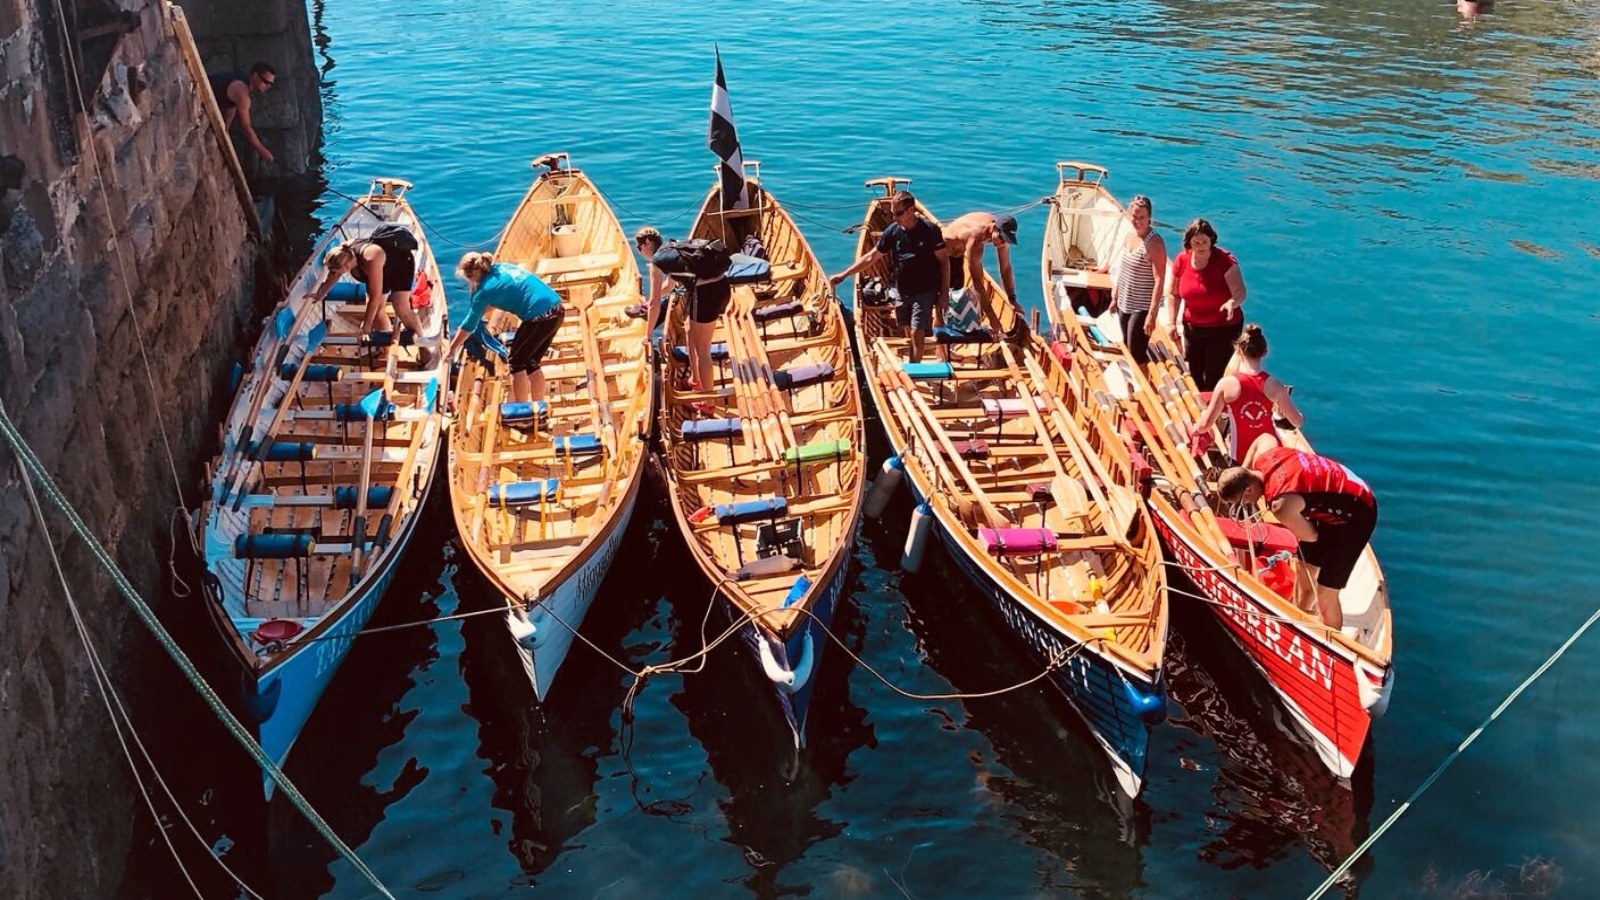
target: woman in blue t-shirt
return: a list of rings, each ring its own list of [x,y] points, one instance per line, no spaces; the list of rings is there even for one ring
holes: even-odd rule
[[[515,402],[532,403],[545,399],[546,383],[540,365],[562,324],[564,309],[561,296],[541,279],[517,265],[495,262],[492,253],[473,252],[463,255],[456,272],[472,286],[471,305],[449,347],[451,357],[457,352],[491,307],[509,312],[522,320],[510,347],[509,362],[512,375],[512,398]]]

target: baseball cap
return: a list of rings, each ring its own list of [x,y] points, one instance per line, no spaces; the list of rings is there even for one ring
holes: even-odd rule
[[[996,223],[1003,236],[1008,243],[1014,245],[1018,243],[1016,234],[1017,230],[1017,223],[1014,217],[1007,215],[1003,215],[996,218]]]

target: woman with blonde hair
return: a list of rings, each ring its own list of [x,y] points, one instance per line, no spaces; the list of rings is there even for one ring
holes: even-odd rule
[[[517,265],[496,262],[491,253],[473,252],[463,255],[456,273],[471,285],[470,306],[447,351],[453,356],[476,328],[490,307],[509,312],[522,320],[509,349],[509,363],[512,375],[512,397],[515,402],[532,403],[545,399],[546,381],[540,365],[562,324],[564,308],[561,296],[541,279]]]
[[[334,284],[346,273],[366,286],[367,298],[361,336],[366,341],[372,333],[392,331],[392,325],[384,309],[385,298],[391,303],[402,324],[414,334],[421,335],[424,327],[410,303],[416,276],[416,253],[419,245],[414,235],[401,225],[382,225],[369,236],[334,246],[324,255],[325,277],[312,296],[320,303]],[[431,348],[421,347],[418,352],[418,368],[428,369],[433,359]]]

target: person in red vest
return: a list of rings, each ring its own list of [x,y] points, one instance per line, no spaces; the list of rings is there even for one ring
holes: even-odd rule
[[[1247,455],[1246,464],[1222,471],[1217,489],[1222,502],[1250,504],[1264,498],[1278,520],[1297,537],[1308,575],[1317,585],[1317,599],[1322,621],[1335,630],[1344,627],[1339,596],[1374,531],[1377,520],[1377,500],[1368,485],[1342,464],[1321,455],[1275,446],[1260,453]]]
[[[1261,368],[1261,363],[1268,351],[1267,343],[1259,324],[1249,323],[1234,344],[1237,368],[1218,382],[1212,393],[1208,406],[1191,432],[1191,452],[1198,457],[1209,444],[1212,427],[1225,412],[1229,420],[1228,445],[1229,459],[1240,463],[1258,440],[1267,442],[1258,452],[1280,444],[1273,419],[1275,411],[1297,429],[1303,424],[1305,418],[1292,401],[1288,387]]]

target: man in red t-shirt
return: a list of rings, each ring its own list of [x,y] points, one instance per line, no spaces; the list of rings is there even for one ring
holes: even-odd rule
[[[1317,585],[1317,599],[1323,622],[1333,628],[1343,628],[1343,619],[1339,596],[1376,527],[1378,505],[1370,488],[1358,476],[1333,459],[1284,447],[1274,447],[1221,474],[1218,484],[1219,498],[1226,503],[1252,504],[1264,498],[1278,520],[1296,536],[1308,573]]]

